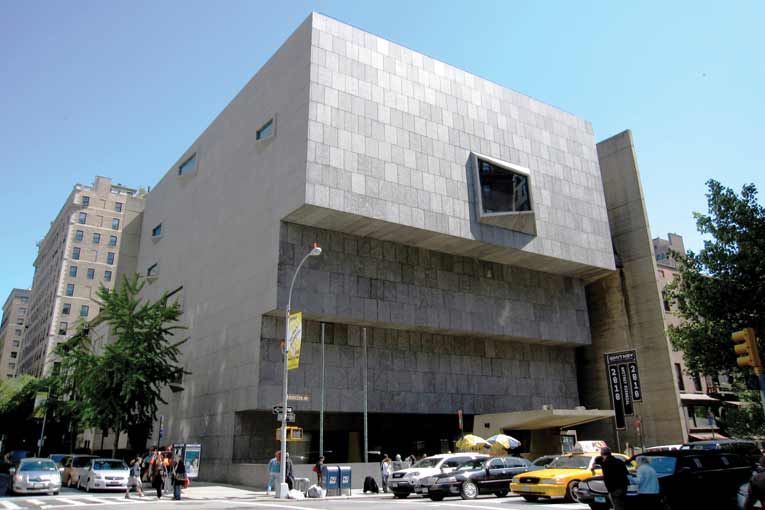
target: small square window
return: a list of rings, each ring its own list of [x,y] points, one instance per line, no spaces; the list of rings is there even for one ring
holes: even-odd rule
[[[115,211],[119,213],[120,212],[122,212],[123,207],[123,203],[119,202],[115,202]]]
[[[82,241],[84,236],[84,232],[81,230],[76,230],[75,239],[77,241]]]
[[[69,303],[64,303],[63,306],[62,310],[62,314],[69,315],[71,310],[71,304]]]
[[[87,317],[89,312],[89,307],[90,306],[82,304],[84,305],[81,305],[80,316],[83,317]]]
[[[10,355],[10,357],[14,359],[17,358],[17,352],[11,352]]]
[[[117,236],[112,235],[111,237],[110,235],[109,246],[113,247],[117,245],[118,238],[117,237]]]
[[[90,201],[90,197],[88,196],[82,196],[81,201],[82,205],[85,206],[89,206]]]
[[[87,271],[87,279],[92,280],[94,279],[95,273],[95,269],[93,268],[88,268]]]
[[[162,235],[162,224],[160,223],[152,229],[152,236],[154,237],[158,237]]]
[[[110,282],[112,278],[112,271],[106,270],[104,273],[104,279],[105,281]]]
[[[59,335],[65,335],[67,334],[68,324],[67,322],[60,322],[58,332]]]
[[[12,345],[12,347],[16,348],[20,347],[20,341],[18,340],[13,340]]]
[[[83,212],[80,212],[79,214],[79,218],[78,220],[80,224],[86,224],[87,220],[87,213]]]
[[[112,228],[113,230],[117,230],[119,229],[120,221],[118,218],[113,218],[112,223]]]
[[[107,255],[107,264],[113,265],[112,264],[114,263],[115,255],[113,252],[108,252]]]
[[[76,277],[77,275],[77,266],[75,265],[71,265],[69,269],[69,276],[72,277]]]
[[[66,291],[66,296],[73,296],[74,294],[74,288],[75,288],[74,284],[67,284]]]
[[[101,236],[101,234],[99,233],[93,233],[93,235],[92,240],[93,244],[100,244]]]
[[[274,128],[273,118],[267,121],[261,128],[256,131],[256,140],[263,140],[269,138],[273,135],[273,126]]]
[[[180,176],[190,174],[196,170],[196,154],[191,156],[180,165],[178,169],[178,175]]]
[[[15,335],[17,336],[21,336],[22,334],[22,330],[20,329],[15,329]]]
[[[16,321],[17,326],[18,325],[23,325],[24,323],[24,319],[22,318],[18,319]]]
[[[79,260],[80,256],[80,248],[78,247],[74,247],[73,250],[72,254],[72,258],[75,260]]]

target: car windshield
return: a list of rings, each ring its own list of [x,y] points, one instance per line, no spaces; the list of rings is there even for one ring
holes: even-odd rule
[[[440,462],[444,460],[443,458],[426,458],[419,461],[412,466],[414,468],[432,468],[437,466]]]
[[[544,456],[546,457],[541,457],[535,460],[532,464],[536,466],[543,466],[553,461],[554,457],[550,457]]]
[[[77,468],[81,468],[87,466],[90,461],[91,457],[76,457],[72,459],[72,467]]]
[[[483,459],[474,459],[469,461],[462,465],[457,468],[458,471],[464,471],[480,469],[483,467],[484,461]]]
[[[669,475],[674,473],[677,460],[675,457],[657,456],[646,456],[650,462],[650,466],[654,468],[658,476]]]
[[[100,470],[115,470],[128,469],[126,464],[122,461],[116,460],[100,460],[93,463],[93,469],[97,471]]]
[[[57,463],[62,461],[66,456],[65,454],[52,454],[51,456],[50,454],[51,461],[52,460]]]
[[[588,469],[592,458],[588,456],[561,456],[549,464],[547,468],[554,469]]]
[[[31,461],[27,462],[22,462],[20,466],[19,471],[23,472],[34,471],[57,471],[58,469],[55,463],[51,461]]]

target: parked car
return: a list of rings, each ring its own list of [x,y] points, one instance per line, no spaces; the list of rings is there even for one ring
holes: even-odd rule
[[[12,450],[7,452],[4,456],[4,460],[9,463],[13,465],[18,463],[22,459],[33,456],[31,452],[26,450]]]
[[[126,491],[129,474],[129,468],[124,461],[117,459],[94,458],[90,460],[78,482],[78,489],[84,490],[89,493],[92,490],[103,490],[110,489]]]
[[[747,459],[740,455],[712,450],[670,450],[658,452],[648,452],[635,457],[645,456],[649,458],[651,466],[656,470],[659,481],[663,508],[674,509],[697,508],[729,508],[739,492],[742,483],[748,481],[752,472]],[[605,510],[612,507],[601,475],[579,483],[576,489],[576,494],[579,501],[587,504],[594,510]],[[630,474],[631,482],[628,492],[628,508],[639,510],[640,506],[637,501],[637,478]]]
[[[645,449],[645,452],[652,452],[672,450],[679,450],[682,446],[682,444],[673,444],[669,445],[661,445],[649,447]]]
[[[450,473],[444,473],[429,477],[422,478],[415,488],[416,492],[426,495],[433,501],[440,501],[449,496],[459,496],[463,499],[474,499],[480,494],[494,494],[498,497],[505,497],[509,491],[509,483],[513,476],[528,471],[531,465],[529,460],[518,457],[507,456],[484,459],[473,459],[461,465]]]
[[[52,460],[61,467],[63,466],[64,462],[69,455],[70,454],[50,454],[49,457]]]
[[[520,495],[527,501],[536,501],[540,498],[564,498],[569,501],[575,501],[577,496],[574,491],[579,483],[592,477],[592,470],[595,465],[595,460],[600,453],[576,453],[562,455],[548,465],[546,469],[536,471],[513,477],[510,488],[514,492]],[[626,456],[619,454],[614,454],[614,456],[626,462],[628,461]],[[599,468],[596,473],[600,472]]]
[[[559,455],[543,455],[532,461],[529,471],[535,471],[544,469],[551,463],[559,457]]]
[[[455,468],[472,459],[485,459],[489,457],[485,454],[467,453],[459,453],[455,454],[441,454],[428,457],[417,462],[412,467],[393,472],[390,477],[388,485],[396,498],[405,498],[410,494],[414,492],[415,483],[421,478],[425,477],[453,471]]]
[[[58,494],[61,487],[61,474],[56,463],[50,459],[40,458],[25,458],[20,460],[16,466],[11,468],[9,472],[10,476],[9,490],[13,493],[22,494],[41,493]]]
[[[65,460],[62,481],[65,486],[70,487],[77,487],[80,477],[83,473],[85,467],[89,464],[90,460],[97,457],[91,455],[77,454],[69,457]]]
[[[735,453],[743,456],[748,459],[753,467],[759,463],[759,459],[762,457],[762,453],[753,441],[732,439],[720,439],[716,440],[712,440],[693,442],[683,444],[680,448],[682,450],[691,450],[695,451],[702,450],[714,450]]]

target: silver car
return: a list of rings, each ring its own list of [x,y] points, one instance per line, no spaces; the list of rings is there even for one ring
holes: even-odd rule
[[[124,491],[126,490],[129,476],[129,469],[127,465],[124,461],[117,459],[93,458],[79,478],[78,484],[78,488],[83,489],[88,492],[92,490],[107,490],[111,489]]]
[[[27,458],[19,461],[18,465],[10,470],[11,481],[10,482],[10,488],[11,492],[19,494],[41,493],[58,494],[61,488],[61,476],[60,469],[56,463],[50,459],[40,458]]]

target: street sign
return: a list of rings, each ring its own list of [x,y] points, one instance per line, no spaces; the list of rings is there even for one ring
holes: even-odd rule
[[[605,353],[605,361],[613,407],[615,414],[616,427],[619,431],[625,428],[625,416],[634,416],[634,402],[642,402],[642,392],[639,375],[637,356],[635,350]]]
[[[273,414],[279,414],[283,412],[283,406],[279,405],[275,406],[273,406]],[[287,408],[287,413],[293,413],[293,408],[289,406]]]
[[[295,421],[295,414],[291,412],[288,412],[286,421],[289,423],[294,423]],[[283,418],[283,413],[279,413],[275,416],[277,416],[277,421],[281,422]]]

